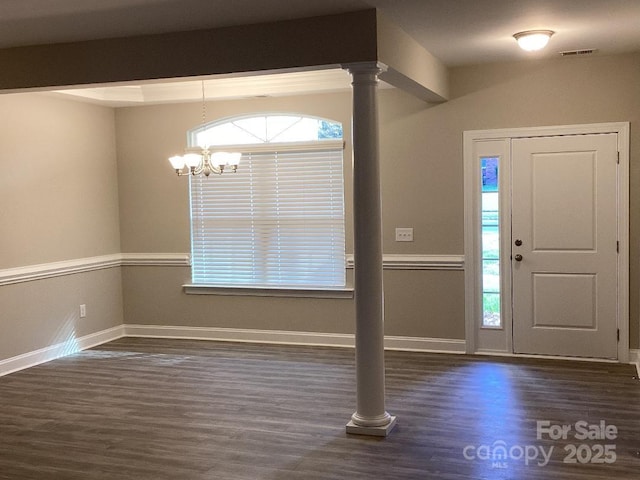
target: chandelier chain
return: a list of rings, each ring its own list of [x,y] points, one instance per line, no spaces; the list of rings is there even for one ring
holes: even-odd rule
[[[205,90],[205,86],[204,81],[205,80],[201,81],[202,105],[202,125],[205,125],[206,121],[206,105]]]
[[[215,152],[210,150],[209,145],[200,145],[201,153],[189,153],[183,156],[177,155],[168,159],[178,176],[193,175],[198,175],[202,174],[207,177],[212,173],[217,174],[221,174],[229,170],[235,173],[240,160],[241,154],[237,152]],[[202,133],[206,124],[206,106],[205,83],[202,79],[201,84],[202,110]],[[225,167],[229,167],[226,171]]]

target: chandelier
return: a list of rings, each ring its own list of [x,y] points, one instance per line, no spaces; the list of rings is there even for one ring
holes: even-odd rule
[[[241,153],[237,152],[212,151],[209,146],[201,146],[203,147],[187,148],[184,155],[175,155],[168,159],[178,176],[193,175],[198,175],[202,174],[207,177],[212,173],[217,174],[221,174],[230,169],[235,174],[241,158]],[[204,81],[201,81],[202,101],[202,125],[206,125],[206,111],[205,90]]]

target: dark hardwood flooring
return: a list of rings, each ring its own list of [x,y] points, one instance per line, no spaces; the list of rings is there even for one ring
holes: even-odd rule
[[[541,360],[489,358],[387,351],[387,410],[398,417],[399,424],[387,439],[346,435],[344,427],[355,407],[353,350],[348,349],[127,338],[0,378],[0,479],[77,480],[134,479],[138,480],[387,479],[640,479],[640,386],[633,367],[627,365]],[[580,421],[617,426],[618,434],[614,440],[575,440],[575,423]],[[566,440],[536,439],[536,420],[573,426]],[[564,463],[567,444],[575,444],[580,460],[612,458],[611,452],[599,456],[597,445],[614,444],[615,463]],[[477,459],[487,452],[480,445],[505,446],[510,453],[502,462]],[[553,448],[548,465],[540,467],[541,456],[528,464],[519,453],[541,449]]]

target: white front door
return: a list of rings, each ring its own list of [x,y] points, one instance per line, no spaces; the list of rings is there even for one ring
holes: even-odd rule
[[[605,134],[557,136],[513,139],[511,151],[511,239],[513,332],[513,349],[515,353],[605,358],[617,358],[617,217],[617,133]]]

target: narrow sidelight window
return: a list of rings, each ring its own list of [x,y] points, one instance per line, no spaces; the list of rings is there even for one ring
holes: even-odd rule
[[[482,326],[488,328],[498,328],[502,327],[500,312],[501,299],[500,294],[500,223],[499,200],[499,157],[481,157],[482,194],[481,215],[482,243],[482,297],[483,311]]]

